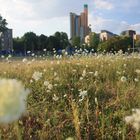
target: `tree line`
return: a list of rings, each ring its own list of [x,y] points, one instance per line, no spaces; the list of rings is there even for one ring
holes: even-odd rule
[[[117,52],[121,50],[124,52],[132,52],[133,50],[133,46],[137,52],[138,48],[140,48],[140,40],[133,40],[133,38],[128,36],[115,36],[110,38],[110,39],[103,41],[100,40],[99,34],[95,33],[91,33],[89,36],[89,38],[90,38],[88,43],[86,44],[81,43],[80,38],[81,37],[75,37],[72,39],[72,43],[73,45],[78,47],[79,48],[85,48],[89,50],[94,50],[94,52],[110,52],[114,53]]]
[[[67,34],[64,32],[57,32],[53,35],[49,36],[49,37],[42,34],[40,35],[39,36],[32,32],[28,32],[23,35],[23,36],[19,38],[19,37],[13,39],[13,48],[15,53],[17,54],[21,53],[22,54],[26,54],[28,52],[36,52],[41,53],[43,51],[52,52],[53,50],[57,51],[57,52],[67,48],[70,45]]]

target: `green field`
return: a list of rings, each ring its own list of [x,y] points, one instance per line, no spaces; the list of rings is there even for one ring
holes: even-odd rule
[[[0,135],[2,140],[14,140],[18,139],[29,140],[64,140],[69,138],[69,140],[92,140],[96,139],[111,140],[118,140],[125,139],[127,140],[140,139],[139,127],[140,124],[140,116],[134,115],[138,120],[131,120],[130,125],[125,122],[126,116],[132,115],[132,109],[140,108],[140,54],[130,55],[122,55],[109,55],[87,56],[57,59],[45,59],[33,60],[31,59],[23,62],[22,60],[2,60],[0,63],[0,78],[16,79],[22,82],[30,91],[27,100],[27,108],[25,113],[18,120],[8,124],[0,123]],[[36,71],[40,75],[37,80],[33,75]]]

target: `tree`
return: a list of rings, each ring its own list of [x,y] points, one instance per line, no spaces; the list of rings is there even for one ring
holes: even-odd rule
[[[98,47],[98,46],[100,42],[99,35],[95,33],[91,33],[89,36],[90,40],[89,38],[89,46],[90,48],[95,50],[96,52]]]
[[[106,41],[99,44],[99,46],[98,50],[108,52],[118,52],[119,50],[123,50],[121,51],[125,52],[129,50],[127,49],[132,47],[132,39],[129,37],[122,37],[116,36],[118,37],[113,37]]]
[[[23,38],[16,37],[18,38],[13,38],[13,49],[15,54],[17,55],[21,54],[20,55],[22,54],[23,56],[24,52],[24,42]]]
[[[56,40],[59,40],[58,44],[57,44],[59,48],[59,49],[63,50],[61,49],[66,49],[67,45],[68,47],[69,42],[67,34],[64,32],[57,32],[53,35],[58,39]]]
[[[4,18],[0,15],[0,32],[5,32],[3,31],[7,30],[7,27],[6,27],[8,23],[7,24],[6,19],[2,19]]]
[[[140,40],[137,40],[135,44],[136,48],[140,48]]]
[[[38,38],[36,34],[32,32],[27,32],[27,34],[26,32],[22,38],[24,41],[24,49],[25,55],[27,51],[36,51],[37,50],[37,46]]]
[[[80,48],[80,42],[81,44],[80,37],[76,36],[77,37],[73,37],[72,40],[72,45],[75,47]]]
[[[38,43],[37,50],[39,51],[43,51],[41,50],[47,49],[48,43],[48,37],[42,34],[38,37]]]

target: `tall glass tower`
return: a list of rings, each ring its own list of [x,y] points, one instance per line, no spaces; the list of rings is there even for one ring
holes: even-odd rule
[[[83,39],[84,41],[85,36],[89,34],[88,19],[88,6],[86,3],[84,6],[84,11],[79,15],[76,14],[71,12],[70,15],[70,35],[71,39],[76,36],[80,37],[82,42]]]

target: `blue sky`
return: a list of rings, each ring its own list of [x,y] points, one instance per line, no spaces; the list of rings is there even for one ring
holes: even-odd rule
[[[36,33],[38,35],[43,34],[48,35],[48,36],[53,34],[57,31],[60,31],[67,32],[69,36],[69,32],[70,30],[69,19],[69,12],[74,12],[78,14],[83,11],[83,6],[85,3],[88,4],[89,8],[89,22],[92,26],[92,31],[96,32],[100,32],[100,30],[105,29],[106,29],[113,32],[117,34],[121,34],[119,33],[124,30],[131,29],[136,30],[140,35],[140,4],[139,0],[0,0],[0,13],[3,17],[7,19],[8,25],[9,28],[13,28],[13,33],[15,37],[18,36],[22,36],[25,32],[32,31]]]

